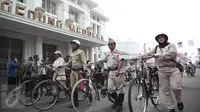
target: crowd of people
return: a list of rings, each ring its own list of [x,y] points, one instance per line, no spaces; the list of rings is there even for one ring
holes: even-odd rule
[[[160,86],[165,98],[166,104],[168,108],[168,112],[175,112],[175,104],[173,98],[173,94],[175,95],[177,106],[179,110],[183,110],[184,108],[182,97],[182,84],[181,77],[183,73],[183,69],[181,66],[180,61],[177,57],[177,50],[176,46],[172,43],[168,42],[168,36],[165,34],[160,34],[155,37],[155,39],[159,44],[154,48],[141,56],[152,56],[154,57],[146,61],[147,66],[156,66],[160,82]],[[65,75],[69,77],[70,85],[67,85],[73,87],[78,80],[80,79],[79,72],[84,72],[89,61],[86,61],[86,57],[84,51],[80,49],[81,43],[77,40],[72,40],[71,43],[72,51],[71,55],[62,58],[62,54],[60,50],[56,50],[54,54],[55,58],[54,64],[50,65],[49,64],[49,68],[61,68],[65,67],[65,70],[61,69],[57,73],[53,75],[53,81],[58,80],[65,88],[66,86],[66,80],[69,79],[62,75]],[[113,39],[109,39],[108,45],[110,52],[100,61],[106,62],[109,70],[108,83],[108,90],[111,97],[116,100],[112,107],[116,112],[120,112],[123,108],[124,96],[123,86],[124,88],[124,78],[122,78],[124,73],[123,69],[124,65],[124,59],[122,53],[116,49],[116,43]],[[39,57],[38,55],[34,55],[33,58],[31,56],[28,60],[24,65],[24,74],[27,76],[38,73]],[[14,86],[9,86],[10,85],[14,85],[14,82],[16,82],[16,69],[20,66],[17,60],[17,58],[13,58],[12,62],[10,62],[9,66],[8,77],[8,92],[12,90]],[[130,61],[130,72],[140,68],[138,64],[137,68],[133,61]],[[78,90],[76,90],[74,97],[75,107],[79,106],[78,101]],[[185,69],[191,69],[195,71],[195,66],[190,62]],[[103,85],[102,79],[100,81],[101,85]],[[97,71],[101,72],[97,66]],[[71,104],[69,107],[70,108],[74,107]],[[54,78],[58,75],[57,79]],[[96,78],[100,80],[100,77]],[[33,87],[28,87],[31,88]]]

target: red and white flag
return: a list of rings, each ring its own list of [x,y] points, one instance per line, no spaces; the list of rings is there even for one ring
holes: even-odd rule
[[[183,43],[182,45],[183,42],[178,42],[178,48],[182,48],[183,47]]]

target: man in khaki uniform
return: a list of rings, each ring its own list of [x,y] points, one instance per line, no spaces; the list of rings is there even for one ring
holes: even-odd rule
[[[124,60],[121,53],[117,50],[116,49],[116,44],[114,40],[113,39],[109,39],[109,43],[108,46],[110,50],[110,52],[108,54],[102,61],[106,62],[109,70],[108,86],[108,90],[111,96],[112,97],[114,98],[116,103],[112,105],[113,109],[114,109],[118,112],[122,110],[122,107],[124,98],[123,87],[124,83],[124,79],[122,75],[122,69]]]
[[[86,60],[85,54],[84,51],[79,49],[80,45],[81,45],[79,41],[77,40],[73,40],[70,42],[72,46],[72,51],[73,51],[71,55],[67,64],[63,65],[64,66],[68,66],[69,68],[69,65],[72,69],[70,76],[71,85],[71,89],[80,78],[79,73],[79,72],[85,70]],[[74,100],[75,106],[78,106],[78,90],[76,90],[74,94]],[[72,104],[71,106],[70,104],[69,108],[73,108]]]
[[[171,43],[168,43],[168,36],[165,34],[159,34],[155,38],[159,45],[155,48],[153,49],[149,52],[143,55],[145,56],[150,55],[154,55],[152,56],[156,57],[157,64],[159,68],[158,74],[159,74],[160,85],[165,97],[166,103],[168,107],[168,111],[166,112],[175,112],[174,100],[173,99],[171,91],[172,90],[174,94],[177,101],[177,106],[179,110],[183,110],[184,106],[181,97],[182,90],[181,85],[181,74],[178,68],[176,68],[176,63],[177,49],[175,45]]]

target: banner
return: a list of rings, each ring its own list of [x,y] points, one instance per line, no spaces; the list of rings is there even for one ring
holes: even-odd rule
[[[188,45],[190,46],[194,46],[194,44],[193,40],[188,40]]]

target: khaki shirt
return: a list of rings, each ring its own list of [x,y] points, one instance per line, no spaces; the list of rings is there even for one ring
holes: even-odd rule
[[[157,51],[155,48],[153,49],[149,52],[143,55],[146,56],[150,55],[155,54],[155,50],[156,50],[156,54],[159,54],[159,58],[156,58],[156,61],[159,68],[162,67],[176,67],[176,63],[171,61],[171,59],[176,60],[177,54],[177,49],[175,45],[171,43],[169,45],[165,46],[166,47],[160,49],[158,46]]]
[[[114,52],[109,52],[105,58],[102,60],[107,62],[107,66],[111,68],[113,68],[118,67],[120,60],[122,60],[123,59],[122,54],[122,53],[117,50],[112,51]]]
[[[73,51],[67,64],[63,65],[66,66],[67,66],[71,65],[73,69],[77,69],[84,68],[85,70],[86,62],[86,58],[85,54],[83,50],[78,49],[75,51]]]

